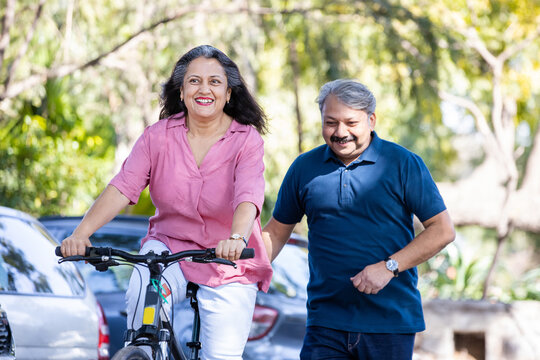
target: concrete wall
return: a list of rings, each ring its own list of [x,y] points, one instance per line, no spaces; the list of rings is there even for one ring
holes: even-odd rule
[[[424,302],[424,313],[426,324],[426,330],[416,336],[414,360],[540,360],[540,301],[521,301],[508,304],[484,301],[471,301],[432,300]]]

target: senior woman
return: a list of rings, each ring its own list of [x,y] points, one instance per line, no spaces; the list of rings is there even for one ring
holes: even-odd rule
[[[61,248],[64,256],[83,254],[85,246],[91,246],[89,237],[128,205],[136,203],[142,191],[147,185],[156,210],[155,215],[151,217],[147,236],[143,239],[140,253],[169,251],[176,252],[191,249],[216,248],[216,256],[236,261],[247,244],[255,250],[255,258],[239,261],[237,268],[214,264],[204,265],[185,262],[167,269],[164,275],[175,303],[185,298],[187,280],[199,284],[198,296],[201,320],[202,359],[240,359],[249,333],[257,290],[267,291],[273,273],[261,237],[260,214],[264,198],[263,134],[266,129],[266,118],[261,108],[250,94],[234,62],[219,50],[211,46],[205,45],[191,49],[179,59],[162,91],[160,121],[148,127],[137,141],[119,172],[96,200],[73,233],[62,242]],[[141,284],[148,283],[148,270],[140,268],[144,278],[133,272],[127,294],[128,328],[136,329],[141,326],[140,314],[144,301],[139,299]]]

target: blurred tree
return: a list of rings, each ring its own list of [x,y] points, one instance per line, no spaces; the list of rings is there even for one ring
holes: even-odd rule
[[[105,163],[113,157],[114,129],[107,123],[94,123],[94,127],[85,124],[75,108],[71,105],[65,87],[66,80],[51,80],[45,84],[45,92],[42,98],[32,102],[26,101],[22,104],[17,115],[11,118],[0,118],[4,125],[0,130],[0,180],[0,197],[2,204],[37,215],[65,213],[67,208],[78,214],[86,210],[88,197],[97,192],[103,187],[106,175],[111,170]]]
[[[296,118],[296,122],[279,122],[280,127],[271,129],[280,134],[267,140],[267,151],[273,155],[267,157],[268,184],[273,191],[269,192],[267,201],[275,201],[280,180],[295,154],[311,148],[321,143],[320,128],[320,115],[315,100],[318,88],[327,81],[339,78],[357,78],[373,89],[379,102],[377,129],[384,137],[388,137],[421,154],[431,166],[436,177],[443,178],[446,166],[456,155],[450,144],[451,134],[443,124],[436,87],[438,83],[438,43],[435,39],[435,28],[425,15],[411,12],[395,1],[362,2],[340,1],[314,1],[302,3],[305,7],[299,8],[296,2],[272,0],[265,2],[265,6],[281,10],[281,15],[273,14],[263,15],[263,26],[267,40],[267,50],[273,58],[278,58],[282,76],[270,78],[266,73],[276,69],[266,62],[260,65],[261,76],[265,76],[262,95],[271,94],[273,103],[267,108],[272,110],[274,117]],[[292,142],[292,135],[297,136],[297,143]],[[285,107],[290,109],[286,114]]]
[[[207,39],[237,58],[250,84],[260,92],[291,90],[297,119],[298,151],[303,150],[303,132],[308,128],[307,145],[320,138],[309,122],[302,122],[303,107],[309,106],[300,93],[303,88],[320,86],[323,82],[338,77],[357,76],[359,72],[348,59],[359,58],[358,45],[368,48],[377,46],[376,51],[360,53],[366,59],[375,54],[378,64],[407,70],[393,71],[395,76],[383,82],[391,86],[396,86],[399,93],[407,86],[411,92],[400,97],[403,103],[413,100],[416,105],[434,104],[427,99],[435,92],[421,90],[431,85],[417,80],[436,76],[436,44],[432,38],[428,21],[389,1],[381,1],[376,3],[309,1],[301,5],[275,0],[223,2],[219,7],[207,0],[192,6],[188,0],[182,7],[170,7],[167,1],[160,3],[115,1],[77,2],[70,0],[56,4],[25,2],[6,1],[2,22],[2,39],[0,49],[1,69],[0,108],[8,108],[17,96],[30,97],[48,80],[67,76],[76,77],[86,88],[85,94],[99,111],[107,112],[99,104],[106,104],[117,133],[116,169],[124,158],[142,129],[157,119],[157,101],[160,84],[168,74],[179,53],[200,43],[200,39]],[[266,85],[267,78],[257,55],[272,48],[284,47],[288,51],[280,52],[287,66],[278,89]],[[441,119],[418,106],[412,106],[411,115],[403,124],[420,123],[422,118]],[[395,135],[401,139],[417,139],[418,127],[413,124]],[[411,48],[422,49],[424,43],[427,55],[422,63]],[[370,29],[368,41],[362,41],[366,34],[357,31],[360,26]],[[21,18],[23,26],[14,26],[14,17]],[[47,44],[48,52],[40,52],[43,43]],[[377,28],[382,25],[384,32],[377,34]],[[414,81],[405,81],[414,73]],[[415,140],[409,140],[407,145],[415,145]],[[257,81],[260,75],[265,81]]]
[[[381,136],[391,139],[422,155],[436,180],[449,180],[440,186],[457,225],[474,224],[497,230],[500,247],[513,227],[540,232],[538,215],[540,174],[537,170],[540,157],[538,86],[532,79],[538,78],[539,3],[520,0],[445,0],[435,3],[425,0],[332,1],[324,0],[289,1],[285,0],[164,0],[160,1],[96,0],[90,1],[0,0],[0,202],[38,214],[83,212],[120,165],[143,128],[158,120],[160,84],[167,79],[178,56],[198,44],[211,43],[231,56],[270,117],[270,133],[265,138],[266,190],[265,219],[271,210],[285,170],[297,154],[321,143],[319,109],[314,102],[319,86],[338,77],[356,78],[371,87],[379,101],[377,130]],[[148,213],[154,211],[148,193],[144,192],[138,205],[129,211]]]
[[[497,234],[497,246],[491,265],[484,282],[483,297],[488,295],[491,276],[502,247],[514,227],[529,231],[540,232],[540,214],[537,210],[540,203],[540,135],[538,124],[540,88],[535,80],[539,76],[540,64],[537,56],[540,50],[540,3],[515,0],[470,1],[445,1],[424,8],[436,24],[448,35],[441,70],[443,81],[439,93],[442,100],[465,110],[462,118],[473,117],[476,132],[482,136],[482,150],[475,158],[482,163],[455,183],[441,183],[440,187],[456,225],[473,224],[495,229]],[[520,133],[520,129],[526,129],[527,134]]]
[[[451,243],[437,255],[428,261],[419,266],[419,272],[423,273],[419,281],[419,288],[422,294],[427,298],[472,299],[479,299],[482,295],[482,282],[489,265],[489,259],[484,256],[477,257],[471,259],[466,257],[463,252],[456,243]]]

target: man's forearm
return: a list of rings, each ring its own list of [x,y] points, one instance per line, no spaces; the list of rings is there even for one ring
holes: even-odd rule
[[[295,224],[284,224],[279,222],[272,217],[266,225],[264,226],[262,235],[270,262],[271,262],[276,258],[283,247],[287,242],[294,228]]]
[[[442,250],[447,245],[455,239],[455,231],[448,212],[446,210],[431,218],[424,222],[425,229],[412,240],[406,247],[392,255],[391,258],[395,260],[399,263],[399,271],[403,271],[419,265],[432,257]]]

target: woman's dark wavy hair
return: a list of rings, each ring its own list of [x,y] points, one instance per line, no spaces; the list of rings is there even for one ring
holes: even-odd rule
[[[200,57],[213,58],[217,60],[223,67],[227,77],[228,86],[231,90],[231,94],[229,102],[224,106],[224,112],[242,124],[251,125],[255,127],[259,133],[263,134],[267,132],[266,116],[264,112],[249,92],[241,75],[237,66],[229,57],[219,50],[209,45],[204,45],[193,48],[180,58],[176,64],[168,81],[162,85],[160,120],[181,112],[187,113],[187,109],[183,101],[180,100],[180,92],[188,66],[192,61]]]

